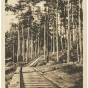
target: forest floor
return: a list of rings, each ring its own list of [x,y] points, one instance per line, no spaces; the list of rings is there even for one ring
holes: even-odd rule
[[[52,65],[48,64],[40,66],[33,67],[36,69],[40,72],[43,74],[41,75],[43,75],[51,81],[57,85],[58,85],[59,88],[83,88],[83,66],[79,64],[75,64],[71,63],[67,64],[68,63],[63,63],[59,64],[50,64]]]

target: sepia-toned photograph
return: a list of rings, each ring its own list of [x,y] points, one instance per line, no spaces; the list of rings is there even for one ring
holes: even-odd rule
[[[84,74],[83,68],[83,64],[84,60],[83,55],[83,47],[84,49],[83,40],[84,40],[83,35],[84,35],[83,30],[84,23],[83,22],[83,12],[85,11],[83,8],[83,0],[5,0],[5,9],[4,7],[5,13],[5,18],[4,16],[5,22],[4,32],[5,38],[5,44],[3,45],[5,48],[5,60],[4,58],[5,64],[5,85],[4,83],[5,88],[84,88],[83,85],[83,72]]]

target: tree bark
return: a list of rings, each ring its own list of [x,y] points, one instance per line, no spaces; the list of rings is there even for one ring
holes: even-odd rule
[[[46,21],[46,25],[47,29],[46,27],[47,31],[47,61],[45,62],[49,62],[49,20],[48,22],[49,18],[48,12],[48,8],[47,6],[47,10]]]
[[[13,64],[14,62],[14,34],[13,36]]]
[[[36,56],[36,42],[35,44],[35,58]]]
[[[28,60],[28,39],[27,37],[26,46],[26,63]]]
[[[64,28],[63,30],[63,24],[61,27],[62,32],[61,30],[61,36],[60,34],[61,38],[61,42],[62,52],[63,50],[63,42],[62,38],[63,32]]]
[[[51,53],[52,51],[52,35],[51,37]]]
[[[70,31],[70,26],[69,13],[69,0],[68,1],[68,30],[67,34],[68,32],[67,37],[67,41],[68,45],[67,50],[67,63],[69,63],[70,57],[70,33],[69,35]]]
[[[18,58],[20,54],[20,33],[19,26],[19,22],[18,24],[18,44],[17,55],[17,60],[18,62]],[[18,23],[19,21],[19,9],[18,11]]]
[[[31,31],[31,59],[33,59],[33,35]]]
[[[40,46],[39,41],[40,43],[39,38],[39,33],[38,35],[38,56],[40,53]]]
[[[29,39],[30,36],[29,35],[30,29],[28,24],[28,34],[27,41],[28,39],[27,46],[27,60],[29,58],[30,54],[30,39],[29,41],[30,37]],[[28,17],[28,23],[29,21],[29,15]]]
[[[57,1],[57,6],[56,19],[56,39],[57,51],[57,61],[59,61],[58,52],[59,49],[58,44],[58,0]],[[60,26],[60,25],[59,24],[59,26]]]
[[[54,28],[54,19],[53,21],[53,54],[55,54],[55,39]]]
[[[46,22],[44,20],[44,60],[46,60]],[[45,19],[46,21],[46,17],[45,15]]]
[[[82,54],[82,50],[81,37],[81,26],[80,13],[80,6],[81,8],[80,0],[79,1],[79,40],[80,52],[80,61],[82,59],[81,54]]]
[[[22,50],[23,62],[24,60],[24,36],[23,25],[22,26],[22,39],[23,37],[22,46]]]
[[[18,49],[17,60],[18,62],[18,58],[20,54],[20,39],[19,28],[18,30]]]

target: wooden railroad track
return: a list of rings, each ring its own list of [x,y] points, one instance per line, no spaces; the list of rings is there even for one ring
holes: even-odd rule
[[[39,72],[35,69],[33,68],[35,67],[32,67],[36,62],[37,61],[43,57],[41,56],[42,57],[38,58],[29,64],[27,65],[29,66],[22,67],[18,67],[14,74],[14,75],[11,81],[10,82],[10,86],[9,84],[8,88],[60,88],[58,86],[51,81],[49,80],[45,77],[44,76],[43,74]]]
[[[52,82],[46,78],[41,74],[33,68],[31,67],[22,67],[21,79],[20,84],[20,88],[60,88]]]

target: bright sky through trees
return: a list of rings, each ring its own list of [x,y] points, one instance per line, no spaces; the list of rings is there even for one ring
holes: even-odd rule
[[[17,14],[13,14],[13,12],[12,11],[8,11],[8,13],[6,10],[5,15],[5,32],[10,29],[11,25],[11,22],[18,23],[18,19],[16,18]],[[41,9],[42,12],[44,9],[44,5],[45,1],[41,1],[41,2],[36,4],[35,6],[39,6]],[[12,6],[16,6],[14,5],[19,3],[17,1],[19,0],[13,0],[15,1],[11,0],[8,0],[8,4]],[[12,21],[12,19],[13,19],[13,20]]]

